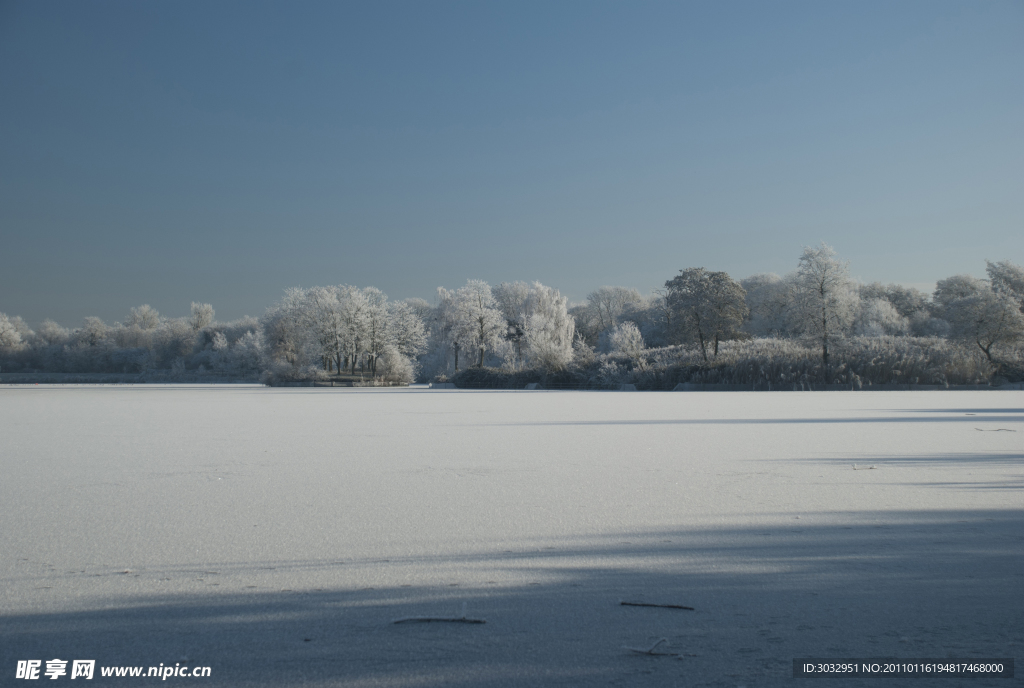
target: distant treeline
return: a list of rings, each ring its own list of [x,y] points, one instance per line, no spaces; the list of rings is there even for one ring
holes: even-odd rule
[[[34,332],[19,318],[0,314],[0,373],[131,374],[163,380],[261,380],[270,384],[300,380],[355,379],[385,383],[452,380],[461,386],[514,387],[537,381],[555,387],[609,388],[629,383],[640,389],[670,389],[678,383],[735,384],[777,388],[806,384],[844,384],[854,388],[886,384],[957,385],[1021,381],[1024,333],[1024,269],[1010,262],[987,263],[987,280],[960,274],[940,281],[932,295],[893,284],[856,284],[830,246],[805,247],[794,272],[784,277],[764,273],[736,281],[725,273],[690,267],[667,281],[663,290],[648,296],[626,287],[602,287],[590,293],[584,303],[572,305],[556,290],[538,283],[511,282],[493,286],[474,279],[454,291],[439,287],[433,305],[422,299],[391,301],[378,288],[343,286],[291,289],[261,317],[217,323],[212,305],[193,302],[189,318],[164,318],[147,304],[132,309],[124,321],[110,325],[92,316],[72,330],[47,319]]]

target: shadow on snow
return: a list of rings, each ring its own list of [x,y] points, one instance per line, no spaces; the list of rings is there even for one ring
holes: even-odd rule
[[[483,686],[542,685],[790,685],[793,657],[1010,657],[1024,648],[1024,511],[995,510],[935,512],[863,512],[848,514],[807,514],[785,526],[680,528],[579,538],[562,547],[369,561],[327,560],[209,563],[138,571],[142,577],[178,579],[214,570],[234,591],[169,595],[131,595],[95,600],[78,610],[7,615],[0,619],[0,668],[12,672],[17,659],[92,658],[100,665],[184,664],[213,667],[203,685]],[[350,566],[377,570],[373,588],[279,589],[311,572],[341,578]],[[394,625],[397,616],[460,616],[464,604],[469,616],[486,618],[486,625],[442,623]],[[404,567],[445,579],[437,585],[398,585]],[[696,611],[620,606],[623,600],[693,606]],[[648,647],[662,637],[667,656],[640,655],[623,647]],[[469,584],[459,577],[482,572],[494,582]],[[41,580],[4,581],[6,586],[32,586]],[[47,579],[58,595],[62,579]],[[97,676],[97,683],[131,684]],[[971,686],[1004,684],[972,679]],[[267,587],[243,590],[248,581]]]

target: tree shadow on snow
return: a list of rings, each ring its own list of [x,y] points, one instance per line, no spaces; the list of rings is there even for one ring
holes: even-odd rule
[[[420,686],[611,685],[790,685],[794,657],[1011,657],[1023,648],[1024,511],[996,510],[935,512],[864,512],[841,515],[806,514],[788,524],[741,527],[686,527],[608,535],[579,534],[563,546],[527,542],[521,550],[371,561],[336,560],[213,562],[137,572],[155,580],[194,577],[198,571],[218,571],[222,593],[111,596],[74,610],[7,615],[0,618],[0,668],[9,673],[20,659],[96,659],[98,665],[166,665],[211,666],[211,677],[193,680],[205,686],[266,685]],[[308,580],[353,579],[352,567],[374,570],[372,587],[311,587]],[[464,613],[487,623],[392,623],[396,618],[415,616],[459,617]],[[73,576],[44,579],[56,594],[73,594]],[[693,611],[670,608],[621,606],[622,601],[691,606]],[[8,588],[44,585],[41,578],[6,582]],[[134,685],[147,681],[99,677],[95,682]],[[403,575],[436,581],[403,586]],[[663,638],[654,655],[623,648],[647,649]],[[1005,684],[972,678],[971,686]]]
[[[882,455],[872,454],[846,455],[839,457],[818,457],[802,460],[809,462],[848,466],[855,470],[868,470],[872,468],[896,467],[910,465],[930,465],[947,467],[957,464],[962,464],[966,467],[973,465],[1004,465],[1024,468],[1024,453],[994,452],[951,452],[943,454],[916,454]],[[919,484],[938,485],[943,483],[912,483]],[[961,484],[968,485],[973,483],[965,482]],[[1013,479],[1020,478],[1015,475]]]
[[[999,415],[976,415],[974,416],[928,417],[878,417],[794,418],[764,418],[704,419],[688,418],[666,419],[592,420],[566,421],[545,421],[489,424],[493,426],[606,426],[631,425],[760,425],[783,424],[889,424],[912,423],[949,423],[953,422],[982,423],[997,422],[1007,424],[1024,424],[1024,417],[1018,418]],[[478,423],[472,427],[481,427]]]
[[[973,408],[951,409],[938,409],[932,408],[930,409],[891,409],[890,412],[911,413],[937,413],[990,414],[995,413],[1006,414],[1024,414],[1024,408]]]

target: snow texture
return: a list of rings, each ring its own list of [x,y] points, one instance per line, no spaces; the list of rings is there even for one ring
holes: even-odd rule
[[[213,667],[203,686],[790,685],[793,657],[1023,657],[1024,585],[1024,392],[648,393],[202,387],[25,387],[0,388],[0,576],[0,667],[9,680],[18,659],[95,659],[98,666],[179,664]],[[487,623],[392,623],[399,618],[461,618]],[[971,686],[1019,684],[1019,680],[969,680]]]

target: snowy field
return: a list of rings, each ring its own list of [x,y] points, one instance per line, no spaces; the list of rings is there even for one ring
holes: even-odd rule
[[[790,686],[793,657],[1024,657],[1024,392],[631,393],[161,387],[23,387],[0,388],[0,658],[5,685],[12,683],[18,659],[95,659],[98,666],[180,664],[211,667],[210,678],[169,678],[165,685],[500,686]],[[915,681],[913,685],[1022,685],[1018,679]],[[409,616],[463,616],[487,623],[391,623]],[[817,679],[815,685],[900,685],[900,681]],[[152,685],[157,679],[102,679],[97,684]],[[622,601],[683,605],[695,610],[620,605]],[[633,653],[664,638],[655,655]]]

